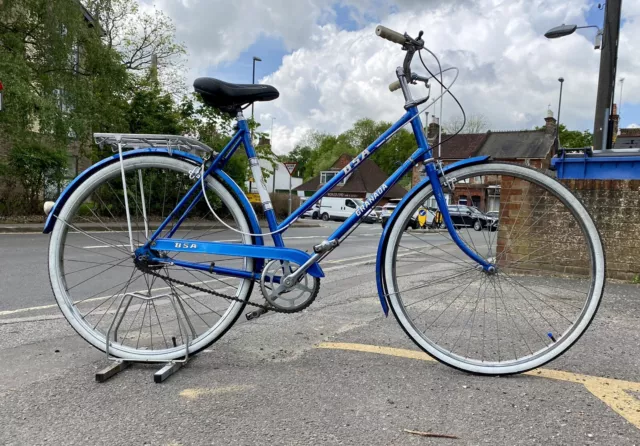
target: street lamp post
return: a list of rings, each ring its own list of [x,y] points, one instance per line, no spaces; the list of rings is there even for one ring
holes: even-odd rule
[[[271,119],[270,141],[270,147],[273,153],[273,123],[276,118],[272,116]],[[275,188],[275,183],[277,170],[277,166],[275,167],[274,167],[272,183],[272,193],[275,193],[276,189]]]
[[[255,56],[253,57],[252,78],[252,84],[255,84],[255,68],[256,62],[260,62],[263,60],[260,58]],[[254,120],[254,103],[252,103],[251,108],[251,116],[253,122]],[[253,144],[253,127],[251,131],[251,136],[252,142]]]
[[[609,129],[611,122],[610,117],[614,96],[620,21],[621,0],[608,0],[605,5],[605,16],[602,30],[596,26],[561,25],[551,29],[544,34],[546,38],[557,38],[572,34],[578,29],[589,28],[598,28],[594,47],[601,50],[601,54],[597,96],[594,120],[594,146],[595,150],[607,149],[611,140]]]

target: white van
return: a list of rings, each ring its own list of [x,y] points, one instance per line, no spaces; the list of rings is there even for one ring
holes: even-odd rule
[[[345,220],[351,216],[356,210],[359,207],[363,204],[362,200],[355,198],[324,197],[321,201],[320,208],[320,215],[323,221],[334,220]],[[364,218],[363,221],[368,223],[372,223],[376,221],[376,216],[369,211]]]

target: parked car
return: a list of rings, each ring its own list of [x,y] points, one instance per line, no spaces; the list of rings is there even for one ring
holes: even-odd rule
[[[420,207],[415,211],[410,220],[407,226],[408,228],[417,229],[420,227],[419,218],[421,211],[425,214],[426,218],[425,227],[431,224],[435,216],[435,212],[430,210],[425,207]],[[393,213],[398,203],[396,202],[389,202],[383,206],[380,215],[380,220],[383,227],[385,227],[387,222]]]
[[[355,198],[326,197],[321,200],[320,209],[320,216],[323,221],[334,220],[345,220],[351,216],[355,212],[357,208],[363,205],[363,201],[359,199]],[[367,223],[374,223],[377,219],[377,215],[370,210],[362,220]]]
[[[382,216],[383,206],[377,206],[372,210],[374,211],[376,215],[377,221],[381,221]]]
[[[477,231],[481,231],[484,227],[494,231],[498,226],[498,218],[494,218],[486,215],[473,206],[459,205],[450,205],[448,208],[453,224],[457,227],[471,227]]]
[[[311,208],[302,214],[301,218],[309,218],[316,219],[320,218],[320,207],[319,203],[315,203]]]

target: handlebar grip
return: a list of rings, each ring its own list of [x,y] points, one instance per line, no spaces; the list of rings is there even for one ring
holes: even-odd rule
[[[400,89],[401,86],[399,81],[396,81],[390,84],[389,85],[389,89],[392,93],[393,92],[397,90]]]
[[[381,25],[378,25],[375,31],[377,36],[398,44],[403,45],[406,43],[406,39],[404,35],[385,27]]]

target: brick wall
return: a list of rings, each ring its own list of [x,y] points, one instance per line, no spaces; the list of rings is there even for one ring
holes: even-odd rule
[[[640,273],[640,180],[562,180],[564,184],[578,196],[590,213],[599,231],[603,241],[606,259],[607,277],[615,279],[630,281]]]
[[[498,266],[507,269],[513,268],[514,273],[527,274],[528,270],[519,267],[525,266],[534,270],[547,270],[561,274],[583,276],[587,271],[588,255],[582,234],[573,217],[560,202],[540,188],[529,190],[530,184],[517,179],[503,180],[500,204],[501,217],[497,245]],[[629,181],[615,180],[566,180],[562,183],[575,193],[589,211],[602,237],[606,256],[607,278],[631,281],[640,273],[640,212],[640,180]]]

